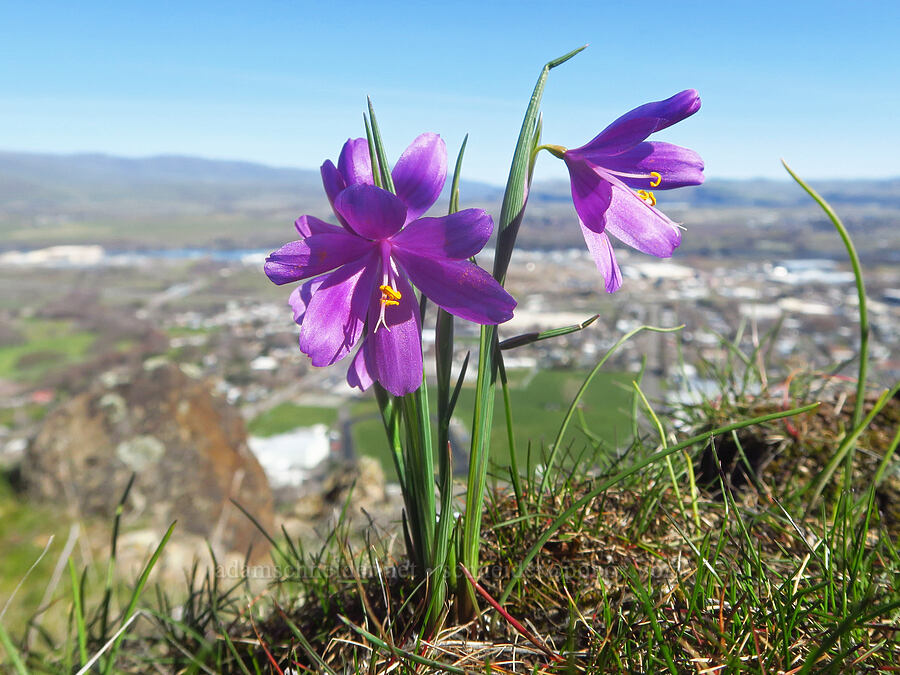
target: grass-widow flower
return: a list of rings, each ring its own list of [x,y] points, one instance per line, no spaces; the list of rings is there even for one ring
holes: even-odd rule
[[[277,284],[310,279],[292,293],[290,302],[300,328],[299,344],[314,366],[328,366],[345,357],[362,340],[348,371],[348,383],[364,390],[375,380],[397,397],[415,391],[421,384],[423,371],[419,309],[412,284],[443,309],[459,317],[481,324],[498,324],[511,318],[515,300],[486,272],[467,260],[484,247],[494,227],[490,216],[480,209],[469,209],[439,218],[420,218],[436,200],[446,179],[446,150],[442,140],[434,134],[423,134],[404,152],[393,171],[396,195],[373,185],[367,146],[362,139],[347,141],[337,167],[328,161],[322,168],[323,182],[341,226],[332,225],[311,216],[302,216],[295,225],[303,239],[287,244],[267,257],[265,273]]]
[[[700,99],[696,90],[685,90],[666,100],[644,104],[617,119],[586,145],[569,150],[556,146],[543,146],[565,161],[570,175],[572,196],[586,245],[604,277],[606,291],[612,293],[621,286],[622,277],[611,246],[609,234],[640,251],[661,258],[670,257],[681,241],[681,232],[677,225],[656,208],[654,191],[701,184],[704,180],[702,159],[694,151],[668,143],[645,141],[651,134],[666,128],[694,114],[700,107]]]

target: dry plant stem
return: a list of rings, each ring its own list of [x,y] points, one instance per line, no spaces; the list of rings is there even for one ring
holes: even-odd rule
[[[0,612],[0,620],[1,622],[13,600],[22,586],[33,571],[43,559],[51,547],[56,536],[51,535],[42,551],[23,576],[13,590]]]
[[[524,637],[527,639],[539,649],[549,658],[554,661],[560,663],[564,663],[565,659],[552,651],[544,644],[540,641],[517,620],[508,613],[473,577],[467,568],[460,562],[460,567],[469,582],[478,594],[482,596],[492,607]]]

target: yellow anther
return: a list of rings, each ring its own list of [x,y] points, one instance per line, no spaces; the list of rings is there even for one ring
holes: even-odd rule
[[[661,183],[662,177],[660,173],[656,172],[650,172],[651,181],[650,184],[651,187],[658,187]]]
[[[380,286],[379,289],[382,293],[382,297],[381,301],[382,305],[391,306],[399,305],[399,301],[402,297],[401,293],[390,286],[385,284]]]
[[[640,190],[635,191],[641,199],[648,203],[652,206],[656,205],[657,201],[652,191]]]

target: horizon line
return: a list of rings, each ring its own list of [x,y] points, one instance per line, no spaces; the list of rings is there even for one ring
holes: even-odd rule
[[[149,154],[118,154],[113,152],[97,150],[58,151],[28,150],[0,147],[0,154],[15,155],[24,155],[59,158],[98,157],[139,162],[160,159],[174,159],[197,160],[213,163],[230,164],[242,164],[277,170],[318,172],[320,168],[295,165],[277,164],[255,159],[228,157],[218,157],[178,152],[161,152]],[[900,180],[900,174],[892,176],[812,176],[805,176],[803,180],[814,181],[863,182],[892,182]],[[760,175],[740,176],[719,174],[708,176],[706,182],[716,181],[753,182],[751,181],[793,182],[790,176]],[[461,178],[464,182],[477,183],[499,189],[504,188],[502,184],[475,178]],[[567,182],[566,177],[535,180],[536,184],[558,183]],[[781,167],[781,157],[776,165]]]

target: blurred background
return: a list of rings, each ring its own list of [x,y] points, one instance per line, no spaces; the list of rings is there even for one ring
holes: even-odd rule
[[[508,360],[520,448],[540,454],[588,369],[626,331],[643,323],[686,326],[679,335],[647,335],[624,346],[591,391],[569,440],[609,457],[628,444],[631,378],[646,363],[646,388],[661,405],[703,396],[717,387],[706,365],[728,358],[727,339],[750,351],[765,346],[767,380],[775,384],[797,368],[840,373],[857,348],[855,291],[843,248],[829,221],[780,168],[782,156],[830,200],[850,229],[866,267],[872,326],[872,378],[886,383],[900,377],[900,187],[896,112],[900,106],[900,54],[894,41],[900,6],[891,2],[801,2],[616,4],[599,2],[321,3],[302,2],[75,3],[6,3],[0,12],[0,338],[0,551],[0,598],[9,592],[49,539],[80,522],[86,556],[107,537],[105,527],[132,474],[129,535],[138,557],[177,516],[182,547],[172,569],[205,552],[206,538],[222,553],[247,551],[257,531],[229,500],[238,500],[267,527],[283,526],[314,541],[321,518],[339,507],[354,479],[358,501],[387,524],[397,514],[393,470],[373,399],[346,387],[344,365],[314,370],[298,349],[286,289],[272,286],[261,272],[265,254],[294,237],[293,220],[304,213],[331,218],[317,169],[350,137],[361,136],[365,97],[371,95],[391,158],[423,130],[441,133],[453,158],[468,132],[460,203],[497,215],[522,115],[542,64],[587,42],[591,47],[551,74],[544,96],[544,140],[569,147],[582,146],[622,112],[694,87],[704,99],[700,113],[657,136],[694,149],[706,159],[706,185],[658,195],[661,209],[686,228],[683,245],[670,262],[618,250],[625,286],[610,297],[583,246],[562,163],[542,155],[508,285],[521,304],[502,337],[599,318],[589,329],[511,353]],[[472,391],[464,387],[454,431],[458,467],[464,467]],[[478,345],[476,329],[460,324],[458,362]],[[503,463],[505,437],[497,426],[497,461]],[[425,330],[428,357],[434,334]],[[478,260],[490,266],[490,248]]]

